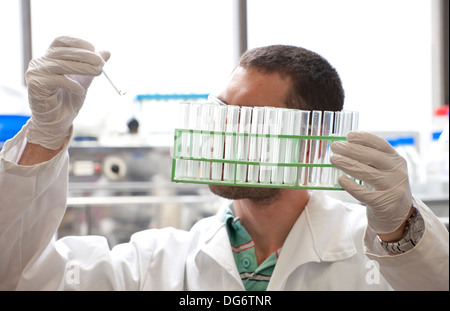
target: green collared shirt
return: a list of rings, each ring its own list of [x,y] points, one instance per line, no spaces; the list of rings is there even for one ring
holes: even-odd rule
[[[228,207],[225,213],[224,218],[228,234],[230,239],[231,247],[237,268],[244,286],[247,291],[264,291],[266,290],[276,264],[280,249],[275,252],[262,263],[258,267],[254,247],[254,243],[247,231],[242,225],[238,217],[235,217],[232,208]]]

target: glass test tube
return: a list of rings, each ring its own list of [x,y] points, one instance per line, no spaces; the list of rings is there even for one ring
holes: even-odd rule
[[[305,136],[309,134],[309,125],[310,115],[311,115],[310,111],[300,110],[300,127],[299,136]],[[300,139],[298,142],[298,163],[307,163],[307,156],[308,152],[307,152],[309,144],[307,139]],[[298,167],[298,179],[299,177],[298,184],[301,186],[307,184],[308,167]]]
[[[238,133],[243,134],[250,134],[250,127],[252,115],[252,107],[241,107],[240,112],[239,126]],[[242,135],[238,137],[237,152],[237,160],[244,161],[248,161],[249,147],[249,136]],[[242,164],[238,164],[236,171],[236,182],[243,183],[247,181],[247,165]]]
[[[174,155],[177,155],[185,157],[189,156],[189,133],[181,132],[177,138],[175,146]],[[187,129],[189,126],[189,113],[190,103],[186,102],[182,102],[179,106],[178,128],[183,129]],[[185,178],[187,171],[187,165],[188,161],[183,159],[176,159],[176,164],[175,177],[178,179]]]
[[[212,114],[213,110],[213,104],[207,103],[202,106],[201,117],[201,127],[202,131],[201,138],[201,157],[206,159],[210,159],[212,155],[212,136],[209,132],[213,130],[214,123],[214,119]],[[211,162],[205,161],[200,162],[200,174],[199,178],[203,180],[209,180],[211,172]]]
[[[225,123],[227,110],[227,106],[223,105],[213,105],[214,127],[214,132],[224,132],[225,128]],[[213,133],[213,149],[212,151],[213,155],[213,159],[223,159],[224,145],[224,134],[220,133]],[[213,162],[212,163],[211,180],[216,181],[222,181],[222,173],[223,163]]]
[[[273,107],[264,107],[264,115],[263,134],[269,134],[269,137],[263,137],[261,147],[261,163],[273,162],[274,144],[274,139],[271,135],[275,134],[276,126],[276,121],[277,109]],[[269,184],[271,180],[271,174],[272,170],[270,166],[264,165],[260,165],[260,183],[265,184]]]
[[[335,130],[337,135],[341,136],[345,136],[349,133],[348,132],[357,130],[358,126],[358,121],[359,113],[356,111],[350,111],[342,110],[344,111],[336,112],[337,116],[338,117],[334,119],[338,119],[337,129]]]
[[[201,121],[201,111],[202,105],[199,103],[192,103],[190,108],[189,119],[189,129],[198,130],[200,129]],[[196,158],[200,158],[201,154],[200,135],[201,134],[193,133],[192,132],[190,144],[191,148],[189,156]],[[188,170],[187,177],[190,179],[198,179],[200,161],[190,160],[188,163]]]
[[[333,134],[336,136],[340,136],[342,126],[341,121],[341,111],[336,111],[334,117],[334,127]],[[330,179],[332,186],[339,186],[338,181],[338,177],[342,176],[342,172],[336,168],[333,168]]]
[[[354,131],[358,130],[359,120],[359,112],[355,111],[350,111],[351,115],[350,120],[350,124],[348,127],[348,133],[347,131],[346,136],[350,131]],[[355,179],[355,181],[359,183],[360,181]],[[351,177],[350,175],[349,177]]]
[[[229,105],[227,110],[226,127],[225,131],[229,133],[236,133],[238,128],[239,115],[239,111],[240,107],[238,106],[233,106]],[[225,149],[224,160],[235,160],[236,152],[237,152],[236,147],[236,135],[226,135],[225,140]],[[235,177],[235,164],[229,163],[224,163],[224,172],[223,181],[234,181]]]
[[[358,124],[358,119],[359,113],[355,111],[348,111],[345,110],[341,111],[336,111],[334,121],[334,135],[339,136],[345,137],[349,131],[357,130]],[[345,174],[343,172],[335,168],[333,168],[331,176],[331,182],[333,186],[339,186],[338,181],[339,177],[343,176]]]
[[[290,130],[289,118],[290,116],[290,109],[279,108],[277,109],[276,122],[275,129],[273,134],[278,135],[287,135]],[[272,154],[273,158],[270,160],[275,163],[285,163],[286,159],[286,138],[273,137]],[[271,183],[276,184],[283,184],[284,166],[274,166],[272,169]]]
[[[313,110],[312,114],[311,125],[311,129],[310,136],[320,136],[321,131],[321,127],[322,111]],[[311,139],[309,143],[309,159],[308,163],[315,164],[319,163],[319,154],[320,140],[315,139]],[[308,180],[308,185],[313,185],[317,183],[319,174],[319,169],[315,167],[309,167]]]
[[[359,112],[357,111],[352,111],[352,124],[350,130],[351,131],[357,131],[359,126]]]
[[[264,112],[264,107],[254,107],[253,109],[250,130],[251,134],[263,134]],[[248,161],[260,161],[262,137],[250,136],[249,145],[249,152]],[[248,165],[248,175],[247,179],[249,183],[258,183],[259,179],[259,165]]]
[[[333,131],[334,113],[331,111],[324,111],[323,114],[322,127],[322,131],[321,136],[331,136]],[[321,140],[320,151],[320,164],[328,164],[330,163],[329,159],[330,155],[330,142],[327,140]],[[320,174],[319,183],[322,185],[331,185],[331,168],[327,167],[320,167]]]
[[[299,135],[300,133],[301,117],[302,115],[300,110],[293,109],[289,109],[288,116],[286,131],[286,135]],[[291,138],[286,140],[285,148],[285,163],[297,163],[299,154],[299,140],[295,138]],[[285,167],[284,170],[283,183],[287,185],[295,185],[298,176],[296,167]]]

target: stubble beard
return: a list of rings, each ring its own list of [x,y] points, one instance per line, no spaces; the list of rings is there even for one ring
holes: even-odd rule
[[[244,199],[248,199],[254,202],[264,204],[268,204],[278,199],[281,193],[282,189],[276,188],[250,187],[232,186],[210,185],[209,186],[210,191],[219,196],[228,199],[237,200]]]

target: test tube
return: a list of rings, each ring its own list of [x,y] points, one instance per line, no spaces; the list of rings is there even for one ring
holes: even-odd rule
[[[249,141],[249,161],[260,161],[261,150],[261,146],[262,138],[257,136],[263,133],[264,113],[264,107],[254,107],[253,109],[252,116],[250,132],[256,135],[251,135]],[[247,178],[249,183],[258,183],[259,179],[259,165],[248,165],[248,176]]]
[[[321,132],[321,127],[322,111],[313,110],[312,115],[311,123],[311,127],[310,136],[319,136]],[[315,164],[319,163],[318,159],[319,159],[320,140],[316,139],[311,139],[309,143],[309,159],[308,163]],[[319,174],[318,173],[318,168],[314,167],[309,167],[308,178],[308,185],[313,185],[317,183]]]
[[[211,159],[212,143],[212,136],[210,132],[213,130],[214,120],[212,114],[212,104],[207,103],[202,106],[201,117],[202,131],[201,138],[202,142],[201,147],[201,157],[205,159]],[[200,166],[200,179],[205,180],[209,180],[211,171],[211,162],[207,161],[201,161]]]
[[[289,133],[291,124],[289,124],[290,109],[278,108],[277,111],[275,128],[274,135],[286,135]],[[281,138],[276,136],[272,138],[273,145],[272,146],[272,151],[273,158],[270,160],[274,163],[282,164],[286,162],[286,138]],[[272,167],[272,173],[271,180],[272,184],[283,184],[284,169],[285,167],[280,165]]]
[[[341,119],[342,111],[336,111],[334,115],[334,126],[333,135],[337,136],[341,136],[342,123]],[[332,186],[339,186],[338,181],[338,177],[342,176],[342,172],[336,168],[332,168],[331,175],[330,179]]]
[[[355,111],[348,111],[344,110],[335,112],[334,125],[334,135],[344,137],[351,131],[357,130],[358,124],[358,119],[359,113]],[[344,173],[338,169],[334,168],[331,174],[331,182],[333,186],[338,186],[338,180],[340,176],[344,175]]]
[[[287,125],[286,132],[287,135],[299,135],[300,131],[301,119],[301,111],[296,109],[289,109]],[[299,154],[299,140],[296,138],[291,138],[286,140],[285,163],[297,163]],[[287,185],[295,185],[298,176],[296,167],[285,167],[284,170],[283,183]]]
[[[233,135],[226,135],[225,140],[225,149],[224,160],[235,160],[236,151],[236,137],[234,134],[237,132],[238,126],[239,112],[240,106],[233,106],[229,105],[227,111],[226,128],[225,132],[233,134]],[[235,180],[235,164],[229,163],[224,163],[224,173],[223,180],[229,182]]]
[[[331,136],[333,131],[334,113],[331,111],[324,111],[323,114],[322,126],[322,130],[321,135],[325,137]],[[321,140],[320,153],[320,164],[329,164],[330,150],[330,144],[328,140],[324,139],[325,140]],[[332,184],[330,179],[331,175],[331,168],[327,167],[320,167],[320,184],[327,185]]]
[[[201,123],[201,111],[202,105],[199,103],[192,103],[190,108],[189,119],[189,128],[193,130],[199,130]],[[201,154],[200,135],[199,133],[191,133],[191,137],[190,146],[191,148],[189,156],[195,158],[200,158]],[[197,179],[199,174],[199,169],[200,161],[196,160],[190,160],[188,163],[188,173],[187,175],[188,179]]]
[[[300,110],[300,124],[299,135],[303,137],[307,136],[309,133],[309,125],[310,115],[311,115],[310,111]],[[301,138],[298,142],[298,163],[306,163],[307,161],[308,148],[309,144],[307,139]],[[301,186],[307,183],[308,168],[300,166],[298,170],[298,184]]]
[[[265,134],[262,139],[261,150],[261,163],[268,163],[272,162],[273,158],[274,148],[274,138],[271,136],[275,134],[276,126],[276,121],[277,109],[273,107],[264,107],[264,115],[263,134]],[[270,166],[266,165],[260,165],[260,183],[265,184],[270,184],[271,178],[271,174],[272,170]]]
[[[351,131],[357,131],[359,126],[359,112],[357,111],[352,111],[352,124],[350,130]]]
[[[225,124],[227,109],[227,105],[214,105],[213,108],[214,124],[213,145],[213,149],[212,151],[213,155],[213,159],[219,160],[223,159],[224,151],[224,136]],[[211,180],[216,181],[222,181],[222,175],[223,163],[217,162],[212,162]]]
[[[185,132],[182,132],[177,135],[174,152],[174,156],[180,156],[185,157],[189,156],[189,134]],[[186,102],[181,102],[179,108],[178,125],[179,129],[187,129],[189,126],[189,113],[190,103]],[[188,161],[183,159],[176,159],[176,164],[175,177],[178,179],[185,178],[187,171],[187,165]]]
[[[349,126],[349,131],[354,131],[358,130],[359,120],[359,112],[355,111],[351,111],[351,123]],[[360,183],[361,183],[361,181],[354,178],[355,182]],[[354,177],[348,176],[352,178]],[[348,132],[347,133],[348,135]]]
[[[337,121],[337,127],[335,130],[336,134],[340,136],[345,136],[351,131],[357,130],[358,126],[358,120],[359,114],[357,111],[353,111],[343,110],[344,111],[336,112],[337,117],[335,118]]]
[[[240,112],[239,126],[238,133],[241,134],[249,134],[253,108],[251,107],[241,107]],[[242,161],[247,161],[249,153],[249,140],[250,140],[248,135],[238,135],[237,154],[237,160]],[[236,171],[236,181],[240,183],[245,183],[247,180],[247,164],[238,164]]]

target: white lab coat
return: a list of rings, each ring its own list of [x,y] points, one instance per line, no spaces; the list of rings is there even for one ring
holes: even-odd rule
[[[15,138],[5,144],[1,153],[0,176],[0,289],[9,290],[244,290],[233,257],[226,229],[222,220],[223,208],[217,215],[201,220],[188,232],[171,228],[147,230],[134,234],[129,243],[118,245],[110,250],[104,237],[96,236],[66,237],[54,242],[53,236],[65,211],[68,174],[68,156],[65,150],[50,161],[31,167],[22,167],[15,164],[24,142],[26,126]],[[356,204],[345,204],[320,192],[313,192],[310,201],[290,232],[283,246],[267,290],[380,290],[393,289],[406,290],[439,289],[448,290],[449,247],[447,230],[424,204],[416,199],[426,224],[426,230],[420,242],[413,250],[401,255],[389,256],[382,251],[374,233],[366,227],[365,208]],[[379,275],[378,265],[383,276]]]

